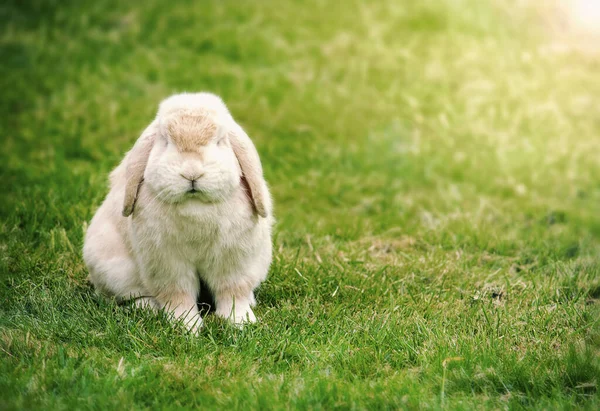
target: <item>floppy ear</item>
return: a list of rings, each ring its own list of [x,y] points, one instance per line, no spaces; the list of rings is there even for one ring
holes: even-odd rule
[[[264,183],[261,162],[257,151],[251,140],[239,125],[234,124],[228,135],[233,150],[236,156],[242,171],[242,177],[246,180],[247,186],[255,210],[258,215],[264,218],[269,214],[267,192],[263,189]]]
[[[133,213],[134,208],[137,198],[139,188],[143,180],[144,173],[152,147],[153,147],[158,129],[157,119],[146,128],[133,147],[127,155],[125,176],[126,174],[126,180],[124,200],[122,214],[125,218]]]

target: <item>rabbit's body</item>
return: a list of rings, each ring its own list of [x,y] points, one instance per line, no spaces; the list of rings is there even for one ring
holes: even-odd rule
[[[251,182],[243,184],[242,176],[247,176],[236,162],[227,163],[228,159],[211,162],[205,158],[201,162],[193,158],[185,170],[188,174],[196,171],[198,165],[207,175],[205,179],[197,179],[202,191],[188,194],[175,191],[183,179],[169,180],[175,174],[181,174],[179,169],[153,166],[167,151],[153,141],[149,163],[143,174],[150,182],[139,185],[134,199],[135,211],[128,219],[122,215],[123,199],[127,197],[129,170],[136,147],[111,174],[111,190],[89,225],[84,246],[84,258],[89,269],[91,281],[101,293],[123,299],[136,297],[140,303],[171,311],[175,318],[183,319],[190,329],[196,329],[201,322],[196,305],[200,277],[207,284],[215,298],[216,314],[237,322],[256,320],[250,306],[254,304],[253,290],[265,279],[271,260],[271,227],[274,220],[270,214],[262,217],[257,214],[250,195]],[[261,190],[263,207],[270,212],[271,205],[265,181],[253,182]],[[144,140],[143,134],[136,145]],[[209,174],[212,166],[214,177]]]

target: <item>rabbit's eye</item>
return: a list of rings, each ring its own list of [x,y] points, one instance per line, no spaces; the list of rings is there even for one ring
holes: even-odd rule
[[[225,146],[226,144],[226,139],[224,138],[222,138],[218,140],[217,143],[218,146]]]

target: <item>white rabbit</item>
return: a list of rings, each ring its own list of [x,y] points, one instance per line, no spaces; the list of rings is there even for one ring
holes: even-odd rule
[[[237,324],[257,321],[251,308],[255,303],[253,290],[266,278],[272,256],[271,229],[273,223],[271,198],[263,176],[259,156],[250,138],[234,120],[220,98],[210,93],[185,93],[169,97],[160,104],[156,119],[146,129],[110,177],[111,187],[105,200],[92,219],[86,234],[83,250],[84,259],[89,271],[89,278],[99,293],[123,300],[133,298],[139,304],[166,310],[174,319],[183,321],[194,333],[202,323],[196,303],[201,278],[208,285],[216,303],[216,314]]]

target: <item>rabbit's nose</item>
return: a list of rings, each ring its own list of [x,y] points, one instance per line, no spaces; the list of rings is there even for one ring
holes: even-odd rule
[[[204,175],[204,172],[195,172],[193,173],[182,173],[179,175],[183,177],[183,178],[192,182],[196,181]]]

